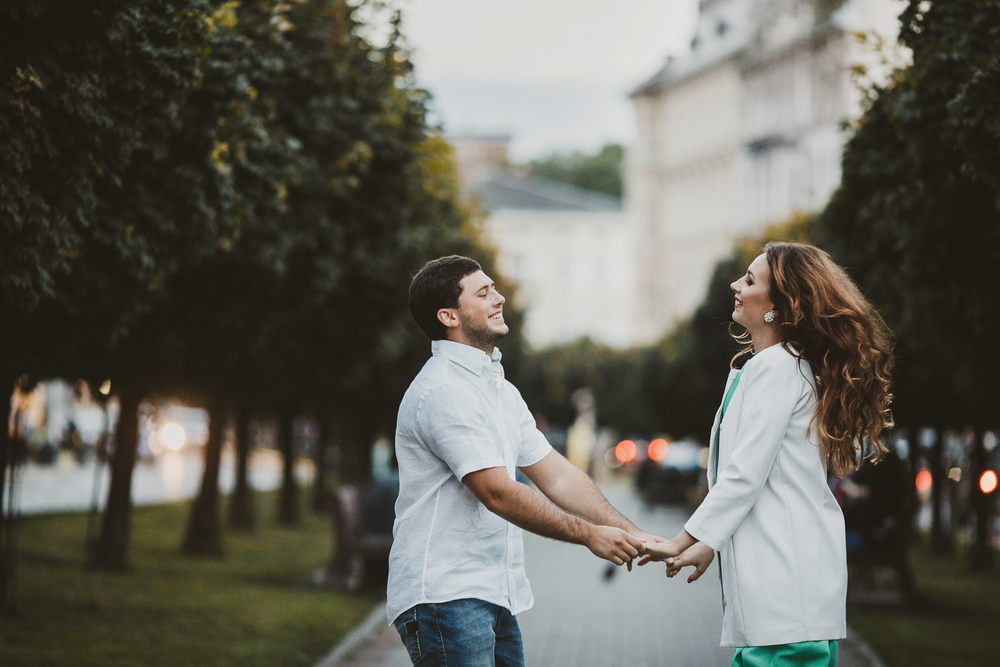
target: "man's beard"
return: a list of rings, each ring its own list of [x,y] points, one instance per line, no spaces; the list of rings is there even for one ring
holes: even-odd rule
[[[503,337],[507,333],[491,329],[486,325],[481,325],[478,323],[463,321],[462,326],[462,330],[467,343],[473,347],[480,349],[487,349],[491,350]]]

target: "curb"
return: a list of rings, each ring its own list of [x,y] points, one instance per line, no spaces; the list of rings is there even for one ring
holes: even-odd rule
[[[846,640],[851,643],[854,649],[858,652],[865,662],[866,667],[886,667],[886,665],[869,645],[859,635],[848,627]]]
[[[346,658],[371,640],[373,636],[385,628],[387,624],[385,616],[385,602],[384,600],[371,611],[368,616],[325,656],[317,663],[314,667],[337,667]]]

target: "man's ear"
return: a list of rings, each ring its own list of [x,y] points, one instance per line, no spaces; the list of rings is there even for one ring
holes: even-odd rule
[[[458,315],[458,310],[454,308],[442,308],[437,311],[437,319],[446,327],[451,328],[458,327],[460,323]]]

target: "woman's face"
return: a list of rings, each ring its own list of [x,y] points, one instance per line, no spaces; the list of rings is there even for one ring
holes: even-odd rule
[[[750,265],[746,274],[730,285],[735,294],[735,304],[732,320],[752,331],[766,325],[764,315],[774,307],[769,295],[770,281],[770,273],[765,254],[760,254]]]

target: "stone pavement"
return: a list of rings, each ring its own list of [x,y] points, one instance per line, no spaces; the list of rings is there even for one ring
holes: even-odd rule
[[[729,665],[733,650],[718,646],[721,629],[721,595],[714,567],[694,584],[687,584],[685,578],[665,579],[663,564],[653,564],[628,572],[623,568],[610,568],[583,547],[561,543],[525,533],[526,568],[535,597],[535,606],[518,617],[524,641],[526,662],[529,667],[723,667]],[[363,625],[330,653],[317,667],[409,667],[410,661],[395,631],[385,625],[384,607],[380,604]],[[651,533],[671,537],[679,531],[689,512],[679,507],[644,507],[627,486],[603,485],[602,489],[612,503],[638,526]],[[880,663],[863,644],[852,638],[841,642],[840,667],[878,667]]]

